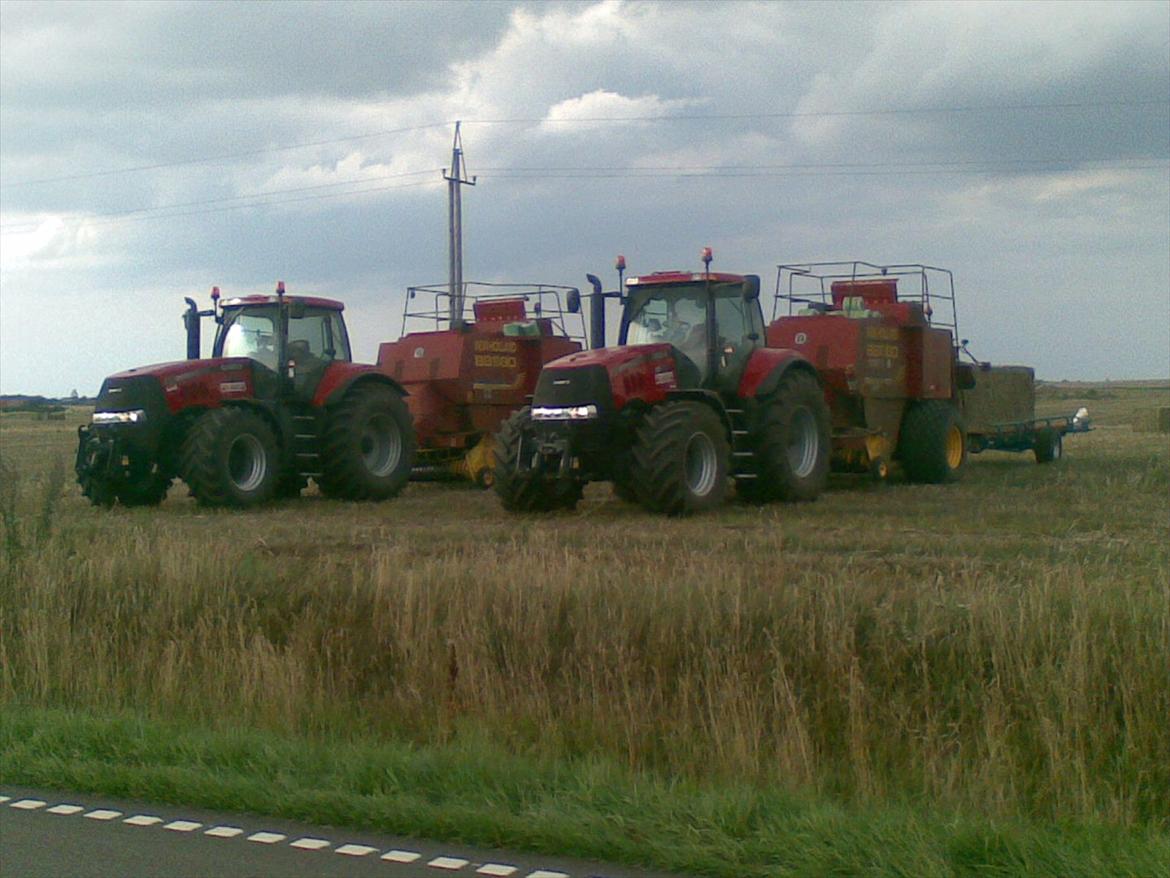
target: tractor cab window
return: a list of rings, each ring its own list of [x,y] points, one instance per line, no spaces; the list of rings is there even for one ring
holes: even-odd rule
[[[231,309],[225,315],[225,321],[222,331],[222,347],[219,355],[226,357],[248,357],[275,371],[277,367],[277,332],[275,324],[276,312],[274,308],[259,309]]]
[[[705,288],[699,285],[650,287],[636,293],[627,330],[627,344],[666,343],[674,345],[692,361],[702,374],[706,369],[706,333]]]
[[[347,339],[338,312],[326,309],[307,309],[303,317],[290,317],[288,335],[288,358],[296,364],[297,369],[310,368],[315,364],[322,365],[333,360],[350,361],[350,353]]]

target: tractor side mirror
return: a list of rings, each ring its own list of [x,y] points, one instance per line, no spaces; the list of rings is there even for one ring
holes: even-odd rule
[[[576,314],[580,312],[581,308],[581,296],[578,289],[574,288],[567,293],[566,307],[569,313]]]
[[[752,302],[758,300],[760,293],[760,278],[756,275],[747,275],[744,279],[742,297],[745,302]]]

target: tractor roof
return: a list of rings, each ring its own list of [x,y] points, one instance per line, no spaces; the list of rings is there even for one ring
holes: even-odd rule
[[[225,308],[245,306],[266,305],[274,305],[279,303],[280,297],[273,295],[247,295],[226,299],[221,302],[221,307]],[[344,310],[344,304],[339,301],[325,298],[308,296],[290,296],[283,297],[289,301],[302,301],[306,306],[323,308],[340,311]]]
[[[626,282],[627,286],[641,286],[664,285],[699,282],[709,279],[714,282],[741,283],[745,280],[744,275],[713,272],[709,274],[702,272],[695,272],[665,271],[629,278]]]

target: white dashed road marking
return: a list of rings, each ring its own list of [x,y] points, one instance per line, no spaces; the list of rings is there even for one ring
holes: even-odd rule
[[[56,804],[51,807],[43,800],[28,798],[14,800],[12,796],[0,795],[0,804],[6,803],[12,808],[29,811],[44,809],[46,813],[65,816],[82,813],[85,818],[101,821],[111,821],[123,816],[123,812],[110,809],[96,809],[85,812],[85,806],[67,803]],[[475,874],[495,878],[510,878],[519,874],[519,867],[501,863],[484,863],[475,869]],[[456,873],[473,864],[467,859],[444,855],[435,857],[425,864],[430,868]],[[379,855],[381,860],[393,863],[410,864],[422,859],[423,855],[418,851],[391,849]],[[358,843],[345,843],[334,848],[335,853],[352,857],[363,857],[378,853],[379,848]],[[311,837],[300,837],[287,842],[289,847],[304,850],[321,850],[333,847],[333,841]],[[247,840],[260,844],[273,845],[287,841],[289,835],[268,831],[258,831],[246,836]],[[239,827],[226,825],[214,825],[204,831],[205,835],[218,838],[234,838],[245,834],[245,830]],[[146,827],[164,824],[164,818],[147,814],[135,814],[125,818],[122,822],[129,825]],[[190,833],[204,827],[203,823],[189,820],[175,819],[161,827],[175,832]],[[572,878],[567,872],[538,869],[527,874],[524,878]]]
[[[84,814],[85,818],[104,821],[109,821],[121,816],[123,812],[106,809],[97,809]]]
[[[412,863],[421,858],[421,854],[417,852],[394,849],[387,852],[381,856],[382,860],[399,863]]]
[[[135,815],[124,820],[123,823],[134,826],[152,826],[162,823],[162,818],[151,815]]]
[[[231,838],[243,834],[244,830],[238,827],[226,826],[216,826],[207,830],[204,834],[209,836],[221,838]]]
[[[426,864],[433,868],[451,871],[459,870],[470,863],[464,859],[445,856],[441,856],[433,859]]]
[[[335,853],[355,857],[366,856],[377,851],[377,848],[358,844],[344,844],[335,849]]]
[[[12,803],[10,807],[23,810],[36,810],[44,807],[47,803],[43,801],[34,799],[22,799]]]
[[[274,844],[284,840],[287,836],[282,834],[262,831],[248,836],[247,840],[250,841],[265,844]]]
[[[174,831],[183,832],[190,832],[199,828],[203,825],[197,822],[181,820],[177,820],[167,824],[163,828]]]
[[[306,850],[319,850],[328,847],[332,844],[330,841],[316,838],[305,837],[296,840],[290,843],[290,847]]]
[[[62,815],[73,815],[85,810],[82,806],[70,804],[60,804],[47,809],[47,813]]]

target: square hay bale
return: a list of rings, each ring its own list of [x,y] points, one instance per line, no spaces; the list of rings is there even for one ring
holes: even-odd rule
[[[1170,433],[1170,406],[1160,406],[1140,409],[1135,413],[1133,421],[1133,430],[1141,432]]]
[[[1034,420],[1035,414],[1035,389],[1034,368],[1023,366],[992,366],[987,369],[975,369],[975,387],[961,392],[964,417],[968,431],[974,433],[987,433],[995,425]]]

